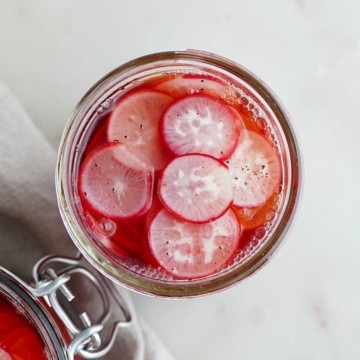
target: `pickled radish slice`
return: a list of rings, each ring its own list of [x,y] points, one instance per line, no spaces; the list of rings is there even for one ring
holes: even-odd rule
[[[219,217],[228,209],[232,202],[233,198],[233,189],[228,168],[220,161],[208,155],[194,154],[190,154],[181,156],[173,160],[164,170],[159,182],[159,197],[163,204],[170,212],[179,217],[186,220],[197,223],[202,223],[211,221]]]
[[[12,356],[4,349],[1,347],[1,343],[0,345],[0,359],[3,360],[13,360]]]
[[[149,237],[150,247],[154,256],[161,266],[170,273],[178,277],[191,279],[213,274],[223,266],[231,257],[234,253],[238,245],[241,231],[240,226],[234,213],[230,208],[223,216],[212,222],[204,224],[196,224],[179,219],[163,209],[156,216],[151,223],[149,231]]]
[[[219,79],[216,78],[209,75],[187,74],[182,76],[177,75],[158,84],[155,89],[166,93],[172,96],[177,98],[182,96],[196,94],[207,94],[219,98],[225,98],[231,100],[236,100],[236,92],[231,86],[224,83]]]
[[[138,162],[134,162],[132,168],[127,157],[125,163],[121,162],[119,154],[123,152],[123,144],[117,145],[108,145],[96,150],[90,154],[83,164],[80,170],[79,181],[79,192],[83,199],[95,210],[104,216],[123,218],[127,218],[143,214],[150,206],[151,202],[153,183],[153,172],[146,168],[142,168]]]
[[[256,207],[265,203],[273,194],[276,188],[279,184],[281,180],[281,165],[279,157],[274,147],[262,136],[252,131],[245,131],[242,138],[232,156],[225,162],[229,168],[234,190],[234,200],[233,204],[240,207]]]
[[[239,136],[240,128],[240,118],[234,110],[222,101],[206,95],[193,95],[181,99],[172,104],[166,111],[163,116],[161,123],[161,133],[164,141],[168,147],[174,154],[179,155],[194,153],[206,154],[221,159],[229,157],[235,148]]]
[[[261,226],[265,226],[269,222],[273,220],[277,217],[279,213],[278,201],[278,195],[275,193],[262,206],[251,208],[247,207],[234,207],[234,210],[238,217],[242,225],[242,229],[254,229]]]
[[[108,127],[108,140],[122,143],[128,145],[131,152],[140,158],[156,170],[163,168],[168,161],[164,153],[158,134],[158,128],[160,119],[164,111],[172,103],[173,98],[167,95],[157,91],[145,90],[141,90],[136,92],[131,93],[120,100],[114,109],[110,117]]]

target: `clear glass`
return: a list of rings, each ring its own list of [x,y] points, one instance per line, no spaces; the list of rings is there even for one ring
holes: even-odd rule
[[[253,273],[268,261],[282,241],[293,219],[301,191],[301,166],[299,146],[289,116],[277,97],[262,81],[244,67],[217,55],[193,50],[157,53],[139,58],[122,65],[97,82],[84,96],[76,107],[64,131],[59,151],[56,178],[56,184],[59,208],[65,225],[75,244],[91,264],[104,275],[127,288],[149,295],[176,298],[194,297],[217,292],[238,283]],[[201,72],[209,72],[217,75],[233,86],[239,94],[239,101],[245,101],[250,111],[254,112],[254,121],[265,121],[265,125],[271,122],[270,136],[272,131],[281,152],[284,170],[283,189],[283,206],[276,220],[268,226],[266,237],[253,240],[249,248],[238,253],[232,262],[218,273],[203,278],[191,280],[176,280],[154,269],[142,268],[138,266],[128,267],[110,259],[97,245],[97,241],[82,218],[77,190],[77,172],[84,148],[95,125],[93,119],[101,112],[105,114],[112,100],[122,92],[132,88],[140,81],[174,72],[186,72],[189,68]],[[261,100],[264,111],[260,113],[253,107],[252,95]]]

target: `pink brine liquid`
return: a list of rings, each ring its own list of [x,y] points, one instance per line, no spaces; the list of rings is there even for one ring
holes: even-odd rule
[[[108,108],[95,117],[92,131],[83,153],[78,173],[78,190],[80,201],[81,213],[98,246],[110,259],[118,264],[143,273],[152,268],[170,279],[195,279],[215,274],[239,260],[239,256],[254,248],[265,238],[270,228],[276,221],[282,205],[284,189],[284,167],[277,137],[265,110],[257,99],[217,77],[209,74],[178,74],[161,76],[133,86],[108,103]]]

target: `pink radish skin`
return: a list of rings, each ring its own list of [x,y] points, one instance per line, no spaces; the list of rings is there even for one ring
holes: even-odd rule
[[[192,153],[197,153],[206,154],[219,159],[223,159],[229,157],[235,148],[239,137],[241,118],[237,112],[223,101],[207,95],[200,94],[184,97],[176,101],[165,111],[160,124],[160,130],[162,139],[168,148],[176,155],[182,155]]]
[[[157,90],[168,94],[176,98],[188,95],[199,94],[206,94],[218,98],[224,98],[233,101],[237,98],[236,91],[229,85],[224,83],[219,79],[211,76],[207,74],[203,75],[197,74],[187,74],[182,76],[177,75],[172,78],[159,83],[155,88]]]
[[[158,190],[159,197],[166,209],[176,216],[185,220],[196,223],[204,223],[209,222],[219,217],[226,212],[233,200],[233,189],[228,168],[220,161],[208,155],[196,154],[190,154],[181,156],[175,159],[164,169],[159,181]]]
[[[108,132],[108,140],[111,142],[117,142],[125,144],[129,150],[133,154],[150,167],[159,170],[163,168],[170,159],[164,154],[164,150],[159,138],[158,129],[160,120],[163,113],[173,101],[172,97],[159,91],[149,90],[141,90],[130,93],[120,100],[114,109],[109,119]]]
[[[90,207],[98,213],[106,217],[119,218],[130,218],[142,215],[150,207],[151,203],[154,176],[153,172],[147,168],[141,167],[140,163],[135,162],[133,167],[129,166],[130,161],[127,157],[125,162],[121,162],[119,154],[123,153],[124,145],[120,144],[115,145],[111,144],[97,149],[89,155],[80,168],[79,177],[79,191],[82,198]]]
[[[223,216],[212,222],[204,224],[196,224],[179,219],[163,209],[155,217],[150,225],[149,234],[149,241],[151,250],[155,258],[163,268],[171,274],[179,278],[192,279],[207,276],[213,274],[225,265],[233,255],[238,246],[241,233],[241,228],[235,214],[230,208]]]
[[[234,205],[241,207],[256,207],[265,203],[273,194],[276,187],[280,184],[281,178],[281,162],[274,146],[262,136],[252,131],[244,130],[242,134],[241,140],[231,157],[224,162],[229,168],[234,191]]]

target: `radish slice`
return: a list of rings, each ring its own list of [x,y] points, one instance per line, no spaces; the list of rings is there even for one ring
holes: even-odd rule
[[[221,159],[229,157],[235,148],[239,136],[241,119],[237,112],[221,100],[205,95],[193,95],[181,99],[177,101],[168,108],[164,114],[161,123],[161,131],[164,142],[173,153],[177,155],[181,155],[191,153],[200,153],[209,155]]]
[[[0,348],[0,359],[5,360],[13,360],[13,357],[1,347]]]
[[[243,229],[254,229],[259,227],[264,226],[269,222],[274,220],[280,212],[279,207],[279,198],[276,191],[265,203],[258,207],[251,207],[253,208],[245,207],[234,207],[234,210],[240,221]]]
[[[150,225],[149,234],[150,247],[154,256],[162,267],[172,274],[178,277],[190,279],[209,275],[214,273],[222,267],[231,257],[234,253],[238,245],[241,232],[240,226],[234,213],[230,208],[224,215],[211,223],[201,224],[195,224],[177,218],[164,209],[159,212]]]
[[[83,199],[96,211],[105,216],[123,218],[127,218],[140,215],[146,211],[151,204],[152,191],[153,185],[153,172],[146,168],[141,168],[139,164],[135,162],[133,167],[129,166],[130,162],[128,158],[125,163],[120,161],[119,153],[122,153],[124,145],[107,145],[92,152],[81,166],[79,180],[79,192]]]
[[[242,139],[231,157],[225,161],[229,168],[234,190],[234,205],[241,207],[256,207],[265,203],[273,194],[277,186],[281,180],[281,164],[280,159],[275,149],[263,136],[251,131],[244,131]]]
[[[157,91],[143,90],[131,93],[120,100],[110,116],[108,128],[108,140],[126,144],[131,152],[156,170],[163,168],[168,161],[164,154],[158,134],[158,128],[160,119],[163,113],[173,100],[173,98]]]
[[[233,198],[233,189],[228,168],[221,162],[214,158],[207,155],[191,154],[179,157],[173,160],[164,170],[159,182],[159,197],[163,204],[170,212],[179,217],[186,220],[197,223],[202,223],[211,221],[219,217],[228,209],[232,202]]]
[[[158,84],[155,89],[166,93],[176,98],[183,96],[195,94],[207,94],[219,98],[227,99],[228,101],[233,102],[237,98],[235,90],[231,86],[224,83],[219,79],[208,75],[188,74],[186,75],[176,75],[172,78],[164,81]]]

